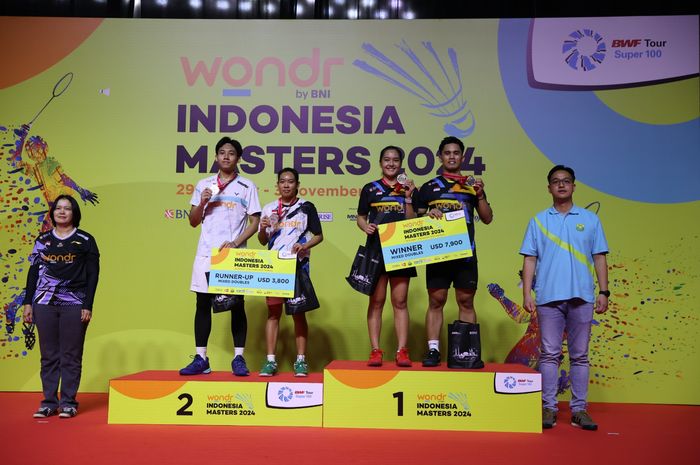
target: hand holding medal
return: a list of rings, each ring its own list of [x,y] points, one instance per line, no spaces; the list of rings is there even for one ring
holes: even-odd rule
[[[404,173],[400,173],[396,179],[397,183],[400,187],[396,190],[398,192],[407,194],[405,198],[410,199],[412,193],[415,188],[413,181]]]
[[[211,197],[213,197],[217,195],[220,191],[220,189],[218,185],[218,179],[217,182],[212,183],[209,187],[208,187],[211,192]]]
[[[483,180],[480,178],[476,179],[471,176],[468,176],[474,179],[474,181],[471,185],[474,190],[478,200],[485,200],[484,184]]]
[[[220,191],[218,183],[218,179],[209,185],[202,191],[200,201],[200,205],[206,205],[210,201],[212,197],[216,196]]]

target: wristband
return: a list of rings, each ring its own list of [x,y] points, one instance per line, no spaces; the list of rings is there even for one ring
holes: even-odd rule
[[[412,199],[410,198],[405,198],[405,204],[412,204]]]
[[[609,290],[600,290],[599,293],[599,295],[603,295],[609,298],[611,293],[610,292]]]

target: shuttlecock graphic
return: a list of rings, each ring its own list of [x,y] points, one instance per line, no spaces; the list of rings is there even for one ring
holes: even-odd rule
[[[466,393],[455,392],[451,392],[448,394],[448,398],[454,401],[460,405],[465,411],[469,410],[468,400],[467,397]]]
[[[357,59],[352,62],[354,66],[403,90],[417,98],[430,115],[444,119],[443,128],[447,135],[462,138],[469,136],[475,129],[475,118],[463,93],[462,77],[455,48],[447,48],[448,67],[430,42],[421,42],[424,49],[422,59],[404,40],[395,46],[403,52],[405,65],[403,66],[396,60],[389,57],[370,43],[364,43],[362,48],[371,58],[370,62]]]
[[[252,399],[252,395],[248,394],[237,393],[235,397],[238,400],[245,404],[248,409],[253,410],[254,410],[254,405]]]

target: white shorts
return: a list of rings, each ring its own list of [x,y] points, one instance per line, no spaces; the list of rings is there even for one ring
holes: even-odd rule
[[[194,260],[191,279],[191,285],[190,290],[195,292],[206,293],[208,292],[208,284],[206,274],[210,269],[210,264],[211,258],[208,256],[196,256]]]

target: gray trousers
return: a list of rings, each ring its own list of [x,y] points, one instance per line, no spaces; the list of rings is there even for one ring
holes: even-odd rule
[[[78,408],[76,398],[81,378],[83,349],[87,325],[81,321],[81,306],[63,307],[37,304],[33,304],[34,320],[38,329],[41,357],[41,376],[44,398],[40,406],[54,409],[68,407]],[[60,401],[58,396],[60,382]]]

